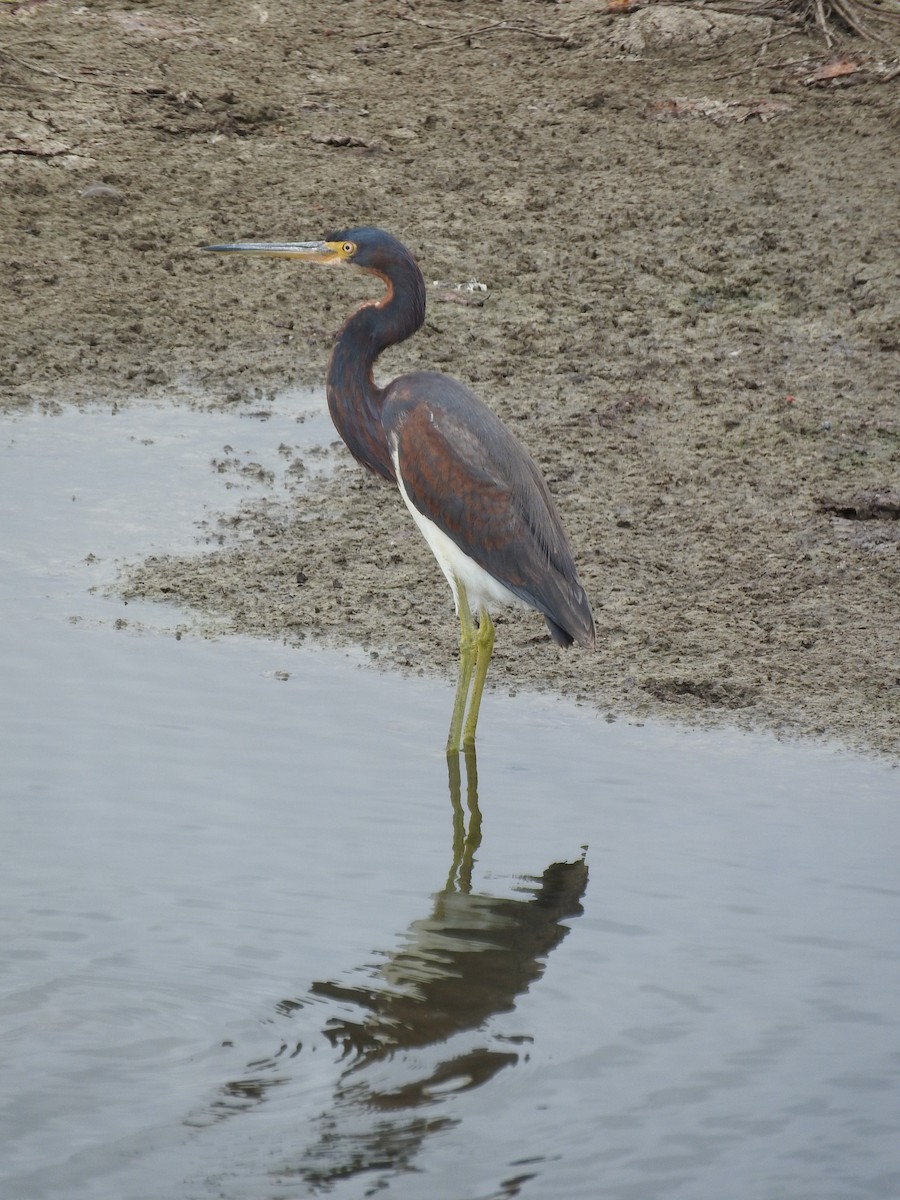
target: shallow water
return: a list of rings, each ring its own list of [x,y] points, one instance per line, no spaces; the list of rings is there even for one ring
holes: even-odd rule
[[[479,757],[451,773],[441,751],[453,691],[443,682],[378,675],[358,657],[235,638],[174,637],[186,614],[92,594],[115,576],[115,558],[185,547],[217,527],[214,514],[261,487],[241,465],[277,470],[277,445],[330,441],[320,412],[298,427],[287,403],[267,419],[144,408],[7,419],[0,426],[0,714],[3,872],[0,878],[0,1196],[108,1200],[388,1195],[473,1200],[507,1197],[845,1200],[900,1195],[900,879],[900,778],[887,766],[822,747],[781,745],[767,738],[610,723],[562,701],[486,695]],[[238,465],[210,470],[228,444]]]

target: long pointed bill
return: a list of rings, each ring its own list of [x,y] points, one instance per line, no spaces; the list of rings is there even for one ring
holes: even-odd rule
[[[343,244],[338,242],[312,241],[292,243],[263,243],[249,242],[209,245],[200,248],[205,251],[219,253],[241,253],[296,258],[307,261],[327,264],[341,261],[340,249]]]

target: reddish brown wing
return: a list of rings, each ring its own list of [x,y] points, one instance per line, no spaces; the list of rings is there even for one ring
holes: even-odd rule
[[[425,372],[401,377],[386,389],[383,421],[388,439],[396,439],[400,471],[409,499],[421,513],[436,524],[466,554],[521,599],[544,614],[553,637],[562,644],[594,645],[593,616],[577,573],[559,515],[540,472],[524,448],[496,416],[472,393],[449,377]]]

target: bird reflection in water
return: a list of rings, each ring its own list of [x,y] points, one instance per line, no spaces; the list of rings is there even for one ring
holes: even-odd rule
[[[312,984],[308,997],[282,1000],[276,1007],[279,1018],[292,1018],[316,1004],[335,1007],[322,1032],[343,1063],[329,1108],[318,1118],[312,1143],[277,1173],[318,1187],[372,1171],[394,1173],[412,1169],[412,1160],[428,1134],[456,1123],[440,1106],[448,1096],[485,1084],[504,1068],[516,1065],[528,1036],[504,1036],[487,1027],[493,1018],[513,1010],[517,1001],[543,974],[544,960],[565,937],[569,928],[561,922],[580,914],[589,871],[584,860],[550,864],[540,877],[520,877],[514,897],[494,897],[472,891],[473,861],[482,839],[475,750],[465,751],[465,794],[459,753],[448,755],[449,786],[453,813],[453,852],[448,881],[435,895],[430,913],[410,925],[402,944],[378,965],[364,968],[357,982],[320,981]],[[218,1117],[245,1110],[265,1100],[273,1088],[286,1084],[301,1073],[302,1047],[284,1040],[278,1053],[269,1060],[248,1064],[248,1075],[227,1085],[214,1111]]]

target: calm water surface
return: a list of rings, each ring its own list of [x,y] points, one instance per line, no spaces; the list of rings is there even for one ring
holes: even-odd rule
[[[299,427],[287,402],[269,420],[146,408],[0,421],[0,920],[0,1197],[93,1200],[356,1198],[376,1194],[412,1200],[656,1200],[895,1200],[900,1194],[900,775],[884,765],[824,748],[783,746],[769,739],[611,724],[563,702],[488,694],[478,757],[450,771],[441,751],[453,690],[443,683],[378,675],[353,655],[287,649],[273,643],[172,635],[185,613],[122,603],[90,591],[115,577],[115,560],[193,544],[196,526],[260,486],[209,468],[227,444],[237,459],[278,469],[277,446],[331,441],[320,412]]]

